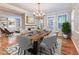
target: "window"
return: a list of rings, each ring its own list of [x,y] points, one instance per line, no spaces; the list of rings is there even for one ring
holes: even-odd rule
[[[62,24],[67,21],[67,16],[65,15],[60,15],[62,16],[58,16],[58,28],[61,29],[62,28]]]
[[[12,18],[8,18],[8,27],[16,27],[16,19]]]
[[[48,17],[48,27],[51,29],[55,28],[53,27],[54,25],[54,17]]]

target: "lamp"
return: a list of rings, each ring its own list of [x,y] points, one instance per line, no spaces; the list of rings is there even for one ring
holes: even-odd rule
[[[40,3],[38,3],[38,10],[35,10],[37,11],[32,14],[34,15],[36,19],[40,19],[39,20],[44,18],[45,14],[46,13],[42,13],[44,12],[40,9]]]

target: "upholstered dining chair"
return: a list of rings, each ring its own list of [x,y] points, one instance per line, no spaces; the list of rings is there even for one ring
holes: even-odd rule
[[[55,49],[57,45],[57,39],[56,35],[50,37],[43,39],[43,40],[40,45],[40,47],[43,48],[40,50],[42,53],[53,54],[55,53]],[[44,48],[44,51],[43,49]],[[46,50],[46,51],[45,52],[45,50]],[[47,51],[48,51],[48,52],[47,53]]]
[[[11,32],[6,28],[4,28],[5,33],[9,35],[9,34],[13,34],[13,32]]]
[[[31,39],[30,39],[26,37],[19,37],[18,41],[19,45],[19,47],[22,49],[20,50],[24,50],[24,54],[26,54],[28,49],[31,48],[32,48]]]
[[[1,27],[0,30],[3,35],[5,32]]]
[[[53,43],[55,43],[55,48],[57,48],[57,33],[56,32],[52,32],[45,38],[43,39],[49,39],[47,38],[53,37],[52,40],[53,38]]]

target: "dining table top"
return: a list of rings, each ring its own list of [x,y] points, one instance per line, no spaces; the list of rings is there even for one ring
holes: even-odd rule
[[[37,41],[44,37],[45,36],[46,36],[51,32],[46,31],[48,32],[42,31],[39,33],[33,34],[31,38],[33,41]]]
[[[37,31],[31,32],[24,34],[24,35],[32,40],[32,42],[37,41],[38,41],[45,36],[49,35],[51,31],[47,31],[41,30],[43,31]]]

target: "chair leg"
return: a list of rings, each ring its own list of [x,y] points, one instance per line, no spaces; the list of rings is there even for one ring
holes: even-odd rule
[[[53,55],[51,48],[50,51],[51,55]]]
[[[55,48],[57,48],[57,47],[56,43],[54,43],[52,48],[54,53],[55,53]]]
[[[42,47],[40,47],[38,51],[39,51],[39,55],[41,55],[42,51]]]
[[[53,46],[53,51],[55,54],[55,48]]]
[[[24,50],[24,55],[26,55],[26,50]]]
[[[55,48],[57,48],[57,43],[55,43]]]

